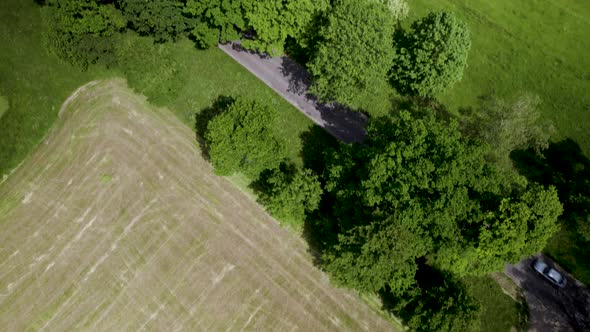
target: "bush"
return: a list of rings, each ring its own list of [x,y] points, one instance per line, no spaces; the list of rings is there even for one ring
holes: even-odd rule
[[[208,123],[205,135],[206,146],[211,161],[218,175],[228,176],[239,172],[244,174],[252,179],[256,179],[263,170],[277,168],[286,156],[286,144],[283,138],[275,132],[277,112],[268,106],[254,101],[238,98],[232,103],[220,114],[216,116]]]
[[[303,169],[290,165],[282,165],[279,169],[275,169],[268,172],[261,177],[261,184],[263,189],[260,194],[260,202],[265,205],[269,212],[278,219],[298,227],[303,225],[306,213],[312,212],[318,208],[322,193],[322,189],[317,176],[310,169]]]
[[[113,5],[101,5],[97,1],[87,0],[85,1],[49,1],[47,6],[42,9],[42,16],[48,28],[45,34],[45,42],[48,50],[67,62],[85,69],[90,65],[99,63],[108,66],[114,65],[115,61],[113,36],[125,27],[126,22],[119,11]]]

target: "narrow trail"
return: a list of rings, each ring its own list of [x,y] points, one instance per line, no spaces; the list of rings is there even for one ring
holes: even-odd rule
[[[313,96],[308,93],[311,82],[311,78],[305,68],[286,56],[272,58],[264,55],[243,49],[239,43],[219,44],[219,48],[248,70],[318,125],[325,129],[336,138],[346,143],[361,142],[365,137],[365,126],[368,119],[361,113],[350,110],[343,106],[336,104],[325,104],[320,102]]]

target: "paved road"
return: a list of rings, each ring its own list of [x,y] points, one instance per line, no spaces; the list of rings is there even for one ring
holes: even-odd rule
[[[361,142],[365,136],[366,117],[361,113],[352,111],[340,105],[319,103],[315,97],[308,94],[307,92],[311,82],[311,78],[306,69],[286,56],[272,58],[264,55],[243,49],[239,43],[227,43],[218,47],[247,69],[317,124],[325,129],[334,136],[344,142]]]
[[[547,331],[590,331],[590,291],[548,258],[541,255],[536,255],[515,265],[507,264],[504,272],[523,289],[530,311],[530,330],[542,332]],[[532,269],[532,261],[538,257],[542,257],[550,265],[567,277],[567,285],[563,288],[556,287]]]

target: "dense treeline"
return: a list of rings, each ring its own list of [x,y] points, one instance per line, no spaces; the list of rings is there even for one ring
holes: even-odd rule
[[[65,60],[83,68],[95,63],[119,67],[128,77],[130,84],[140,92],[161,97],[163,103],[173,99],[187,73],[171,54],[172,42],[189,37],[201,49],[240,38],[244,47],[275,55],[283,53],[288,42],[301,50],[314,81],[311,91],[322,99],[353,105],[380,85],[390,84],[408,100],[385,115],[371,118],[363,144],[341,144],[309,139],[303,153],[304,165],[295,165],[286,159],[286,144],[276,123],[278,115],[271,105],[245,98],[223,100],[196,127],[217,175],[245,174],[252,182],[261,202],[275,217],[299,229],[305,228],[321,253],[321,265],[337,283],[364,292],[378,293],[393,304],[387,307],[414,329],[427,331],[476,330],[480,308],[461,278],[502,270],[505,262],[515,262],[542,249],[558,227],[556,221],[563,210],[555,188],[528,181],[513,168],[510,155],[515,149],[534,148],[538,151],[547,146],[548,132],[539,121],[535,97],[525,96],[511,102],[487,97],[476,109],[463,110],[460,118],[448,115],[434,97],[460,80],[471,45],[468,27],[450,13],[433,13],[415,22],[407,32],[397,22],[408,13],[402,0],[266,0],[168,0],[158,1],[126,0],[48,0],[42,11],[49,28],[46,38],[49,49]],[[118,36],[127,30],[135,31],[122,38]]]

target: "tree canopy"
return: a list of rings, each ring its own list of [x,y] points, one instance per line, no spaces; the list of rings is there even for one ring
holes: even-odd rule
[[[217,43],[231,41],[239,39],[239,31],[244,30],[246,26],[242,5],[243,0],[187,0],[184,8],[184,12],[198,19],[190,34],[194,37],[201,48],[205,48],[217,45]]]
[[[355,104],[360,95],[370,93],[375,85],[379,85],[386,81],[387,71],[391,67],[393,56],[392,42],[395,20],[389,11],[382,2],[369,0],[336,0],[326,16],[326,25],[321,27],[319,33],[317,50],[308,64],[309,69],[314,79],[312,92],[327,101],[336,101],[346,104]]]
[[[477,109],[462,109],[461,120],[462,131],[472,137],[479,139],[493,146],[490,157],[496,162],[507,168],[512,168],[512,162],[510,158],[510,152],[531,148],[538,153],[549,146],[549,139],[554,130],[551,124],[541,121],[541,115],[539,111],[540,99],[536,95],[524,94],[512,100],[507,100],[491,96],[481,97]]]
[[[117,0],[118,3],[123,13],[128,20],[133,30],[143,35],[151,35],[158,41],[164,41],[175,40],[186,34],[188,29],[196,23],[194,21],[183,15],[184,0],[162,0],[156,1],[134,0]]]
[[[453,14],[449,12],[442,12],[438,13],[430,13],[425,17],[413,23],[409,32],[398,31],[395,39],[396,51],[391,70],[390,77],[393,84],[399,91],[405,94],[432,97],[443,92],[462,78],[463,71],[467,64],[467,58],[471,45],[470,33],[468,27]]]
[[[255,101],[238,98],[208,123],[205,138],[208,153],[216,173],[220,175],[231,175],[239,172],[255,180],[261,172],[267,169],[273,169],[279,166],[286,154],[285,143],[281,136],[275,133],[276,111],[271,107]]]
[[[477,275],[499,270],[506,261],[513,262],[540,250],[556,229],[556,220],[562,209],[554,189],[524,185],[498,171],[496,165],[485,159],[489,146],[461,135],[456,121],[441,120],[427,110],[413,110],[413,112],[404,111],[373,120],[369,127],[367,140],[360,146],[344,146],[332,152],[328,159],[326,187],[335,201],[333,211],[339,230],[338,240],[325,254],[326,267],[340,283],[362,290],[375,291],[387,286],[394,293],[404,292],[413,285],[418,258],[429,258],[429,263],[458,275]]]
[[[115,62],[113,52],[114,43],[111,37],[125,27],[127,21],[113,5],[103,5],[100,1],[90,0],[79,1],[57,0],[50,0],[42,10],[42,16],[48,27],[44,37],[49,50],[70,63],[85,68],[90,64],[99,63],[111,64]]]
[[[287,1],[279,0],[269,0],[265,1],[251,0],[242,0],[245,16],[249,26],[255,33],[255,38],[242,40],[245,47],[255,49],[261,52],[265,52],[271,55],[278,55],[283,53],[285,41],[288,36],[298,39],[301,35],[309,26],[315,16],[318,15],[327,8],[329,4],[327,0],[291,0]]]
[[[272,170],[262,176],[262,183],[263,189],[260,194],[260,200],[267,208],[271,214],[281,220],[289,223],[297,227],[302,226],[305,219],[305,215],[318,209],[322,193],[322,189],[317,175],[308,169],[302,169],[292,165],[282,165],[282,167]]]

